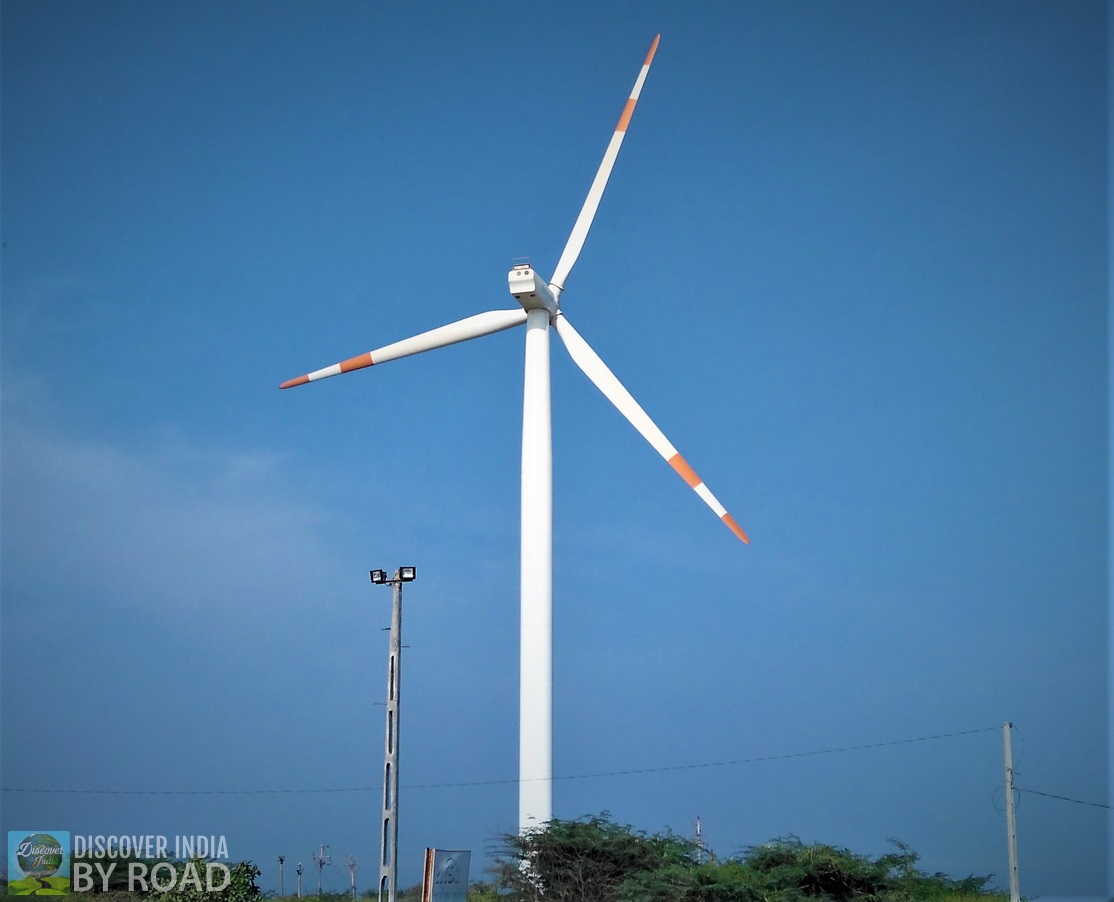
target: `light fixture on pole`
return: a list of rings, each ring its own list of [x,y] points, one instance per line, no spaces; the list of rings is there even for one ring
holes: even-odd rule
[[[393,586],[393,599],[390,629],[384,770],[379,895],[379,902],[397,902],[397,888],[396,884],[397,866],[399,764],[401,620],[402,583],[415,580],[416,567],[398,567],[392,578],[388,579],[384,570],[370,570],[371,582],[376,585],[389,584]]]

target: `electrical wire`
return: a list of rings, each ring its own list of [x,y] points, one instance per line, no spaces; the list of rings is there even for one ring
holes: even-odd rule
[[[550,778],[517,778],[404,785],[401,789],[414,790],[517,784],[550,780],[560,781],[634,775],[741,765],[880,748],[930,741],[935,741],[1001,729],[1000,725],[942,734],[784,754],[760,756],[726,761],[708,762],[557,776]],[[370,787],[352,787],[285,789],[199,790],[139,790],[27,788],[3,787],[2,792],[117,795],[234,795],[307,794],[348,792],[381,792],[382,786]]]
[[[710,762],[570,775],[552,777],[553,781],[623,776],[740,765],[879,748],[949,738],[1001,729],[998,726],[907,739],[832,748],[802,752],[763,756],[727,761]],[[433,784],[421,784],[404,787],[410,789],[442,788],[546,781],[546,778],[527,778]]]
[[[1086,801],[1025,788],[1015,787],[1016,792],[1027,793],[1065,801],[1087,806],[1095,807],[1110,810],[1113,806],[1106,804]]]

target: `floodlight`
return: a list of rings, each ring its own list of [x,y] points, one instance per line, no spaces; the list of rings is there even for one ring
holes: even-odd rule
[[[385,571],[379,569],[370,571],[370,578],[372,583],[379,584],[386,582],[386,576]]]
[[[402,581],[411,581],[415,579],[416,575],[416,568],[412,566],[408,567],[399,567],[399,579]]]

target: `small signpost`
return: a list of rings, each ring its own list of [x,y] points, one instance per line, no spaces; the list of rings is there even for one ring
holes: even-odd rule
[[[426,902],[466,902],[469,879],[470,851],[433,849],[427,848],[425,852],[425,862],[421,901]]]

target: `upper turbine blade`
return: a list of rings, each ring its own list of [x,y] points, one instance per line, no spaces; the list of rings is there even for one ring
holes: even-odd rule
[[[596,175],[555,270],[550,286],[557,298],[563,290],[565,282],[581,251],[595,215],[651,64],[660,40],[660,34],[654,38]]]
[[[595,352],[585,341],[562,314],[558,313],[554,320],[554,326],[574,361],[588,377],[640,433],[694,490],[739,539],[749,544],[748,536],[710,491],[685,460]]]
[[[490,311],[469,317],[394,343],[282,383],[279,388],[284,389],[396,359],[501,331],[524,323],[527,317],[524,309]]]

